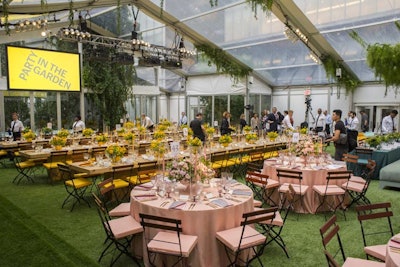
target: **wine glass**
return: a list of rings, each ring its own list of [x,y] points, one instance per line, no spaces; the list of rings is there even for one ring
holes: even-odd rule
[[[89,153],[84,153],[83,155],[83,159],[86,161],[90,160],[89,159]]]
[[[200,181],[196,183],[196,187],[195,191],[196,197],[197,200],[201,200],[201,194],[203,190],[203,186],[202,181],[201,183]]]

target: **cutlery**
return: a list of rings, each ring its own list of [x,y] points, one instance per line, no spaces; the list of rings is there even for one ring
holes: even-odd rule
[[[160,207],[162,207],[166,206],[169,202],[170,201],[163,201],[165,202],[161,203]]]

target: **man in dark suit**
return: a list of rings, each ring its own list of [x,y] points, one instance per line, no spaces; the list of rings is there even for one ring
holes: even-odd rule
[[[277,132],[278,131],[279,115],[277,113],[277,108],[275,107],[273,107],[271,111],[272,112],[268,114],[267,120],[269,124],[269,128],[268,132],[273,132],[273,131]]]

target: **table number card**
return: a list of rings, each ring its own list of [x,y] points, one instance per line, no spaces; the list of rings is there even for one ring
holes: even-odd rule
[[[300,133],[293,133],[292,138],[292,142],[294,143],[298,143],[300,139]]]
[[[170,143],[171,150],[171,153],[173,157],[177,156],[179,152],[179,148],[180,146],[179,142],[174,142],[176,141]]]

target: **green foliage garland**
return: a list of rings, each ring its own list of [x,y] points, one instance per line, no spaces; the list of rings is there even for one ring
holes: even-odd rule
[[[124,65],[117,63],[113,63],[108,60],[104,60],[100,61],[85,61],[83,77],[85,87],[92,91],[85,96],[95,105],[99,112],[103,116],[103,120],[107,125],[112,126],[119,123],[120,119],[126,115],[126,110],[124,104],[132,95],[132,88],[134,81],[135,70],[133,65]],[[112,52],[110,48],[110,53]]]
[[[250,4],[253,12],[254,12],[255,18],[257,15],[257,11],[259,5],[264,13],[270,14],[269,13],[272,9],[273,4],[274,0],[246,0],[246,3]]]
[[[239,81],[242,78],[248,76],[252,69],[246,66],[243,66],[233,60],[226,53],[226,52],[219,48],[215,48],[210,46],[206,44],[202,44],[200,45],[195,45],[197,51],[202,53],[202,56],[208,59],[208,64],[210,67],[213,63],[216,67],[218,72],[225,73],[223,74],[228,74],[233,78],[235,83]]]
[[[351,73],[347,72],[343,65],[334,59],[330,56],[326,56],[322,61],[322,63],[325,69],[326,73],[328,79],[332,79],[336,81],[339,87],[343,87],[345,88],[347,92],[352,91],[353,91],[359,86],[360,82],[359,80],[354,77]],[[337,78],[336,74],[336,70],[337,68],[341,68],[342,76]]]
[[[370,68],[374,70],[375,77],[381,80],[383,79],[386,87],[385,95],[387,94],[387,90],[389,86],[393,86],[396,90],[400,87],[400,77],[399,73],[400,69],[400,44],[382,44],[378,43],[372,44],[368,44],[354,31],[350,32],[350,36],[362,46],[365,48],[367,53],[366,58],[367,63]],[[395,22],[396,27],[400,30],[400,26],[399,22]]]

